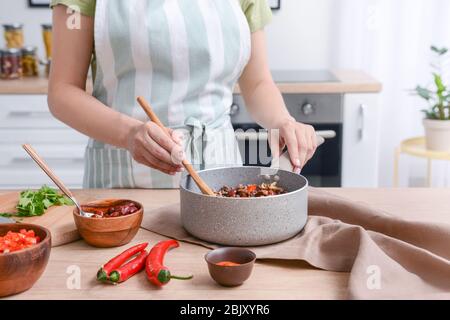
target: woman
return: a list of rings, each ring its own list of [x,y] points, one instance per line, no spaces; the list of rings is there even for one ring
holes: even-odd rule
[[[311,126],[298,123],[291,117],[271,76],[267,60],[264,27],[271,20],[271,12],[266,0],[52,0],[54,40],[48,99],[51,112],[60,120],[91,138],[86,150],[84,188],[177,188],[181,169],[179,158],[172,156],[181,152],[198,168],[241,164],[239,153],[229,117],[233,88],[238,81],[249,112],[262,127],[271,130],[271,145],[273,153],[277,155],[279,146],[287,145],[293,164],[298,172],[314,154],[316,147],[315,131]],[[160,128],[148,120],[136,102],[136,96],[144,96],[165,125],[170,128],[172,137],[168,137]],[[67,6],[81,12],[79,28],[69,28],[73,24],[67,23],[71,13]],[[94,75],[93,97],[84,91],[90,64]]]

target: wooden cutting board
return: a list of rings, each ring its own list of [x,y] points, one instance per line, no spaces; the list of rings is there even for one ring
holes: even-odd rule
[[[69,243],[80,239],[72,214],[74,206],[53,206],[46,211],[42,216],[25,218],[21,218],[20,222],[36,224],[47,228],[50,230],[52,237],[52,246],[54,247]],[[18,202],[20,192],[11,192],[0,195],[0,213],[9,213],[16,212],[15,208]],[[85,201],[88,199],[78,199],[81,201]]]

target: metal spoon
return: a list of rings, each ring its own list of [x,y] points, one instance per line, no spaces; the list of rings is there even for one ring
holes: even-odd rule
[[[7,224],[16,223],[16,221],[12,219],[4,217],[1,217],[0,215],[0,224]]]
[[[31,146],[27,144],[25,144],[22,146],[25,150],[30,156],[47,175],[58,187],[66,196],[70,198],[78,209],[81,216],[90,218],[96,216],[95,214],[84,212],[76,199],[73,194],[64,184],[53,172],[43,160]]]

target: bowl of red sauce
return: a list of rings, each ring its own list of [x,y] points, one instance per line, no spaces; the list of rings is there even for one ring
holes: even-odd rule
[[[97,215],[90,218],[80,215],[77,208],[74,209],[73,216],[80,236],[89,244],[96,247],[115,247],[124,245],[130,242],[139,230],[143,217],[143,206],[136,201],[123,199],[105,199],[81,205],[83,211]]]
[[[209,252],[205,255],[205,260],[207,263],[210,276],[220,285],[228,287],[232,287],[242,285],[251,275],[256,258],[255,253],[245,248],[239,247],[225,247],[216,249]]]
[[[19,223],[10,223],[8,224],[0,224],[0,297],[10,296],[28,290],[38,281],[45,269],[49,259],[51,248],[51,235],[49,230],[38,225]]]

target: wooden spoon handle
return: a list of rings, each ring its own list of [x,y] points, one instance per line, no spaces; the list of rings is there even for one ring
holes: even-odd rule
[[[38,165],[47,175],[59,188],[62,192],[70,198],[74,198],[72,193],[64,184],[53,172],[43,160],[31,146],[25,143],[22,147]]]
[[[183,165],[194,180],[201,191],[204,194],[215,196],[215,194],[198,174],[195,170],[193,166],[185,158],[182,162]],[[170,136],[169,132],[162,122],[161,122],[157,116],[153,111],[149,103],[141,96],[136,99],[144,111],[150,119],[153,122],[165,131],[168,136]]]
[[[191,163],[190,164],[187,160],[183,160],[182,162],[184,166],[198,186],[202,193],[207,195],[214,196],[215,196],[215,194],[212,190],[204,181],[198,174],[194,168]]]
[[[150,120],[156,124],[161,128],[169,135],[169,132],[162,122],[160,120],[156,114],[153,111],[149,103],[143,97],[139,96],[137,99],[138,102],[144,111],[150,119]]]

